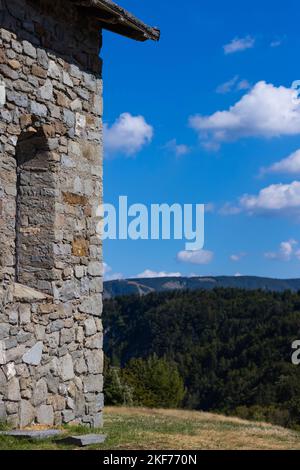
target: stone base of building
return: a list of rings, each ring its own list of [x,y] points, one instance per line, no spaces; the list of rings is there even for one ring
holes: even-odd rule
[[[103,394],[103,357],[102,348],[103,340],[102,323],[100,317],[81,312],[74,302],[54,303],[53,298],[30,288],[18,284],[14,284],[0,291],[0,422],[4,422],[15,429],[21,429],[35,423],[47,426],[58,426],[64,424],[81,424],[96,428],[102,426]]]

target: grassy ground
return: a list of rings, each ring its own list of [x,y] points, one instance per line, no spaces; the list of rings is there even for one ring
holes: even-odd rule
[[[107,435],[107,439],[104,445],[88,447],[89,449],[116,450],[209,450],[213,449],[246,450],[250,449],[265,450],[279,450],[300,449],[300,434],[289,430],[263,423],[252,423],[236,418],[229,418],[207,413],[170,410],[159,410],[116,408],[106,408],[104,429],[98,431]],[[10,449],[21,450],[30,449],[34,450],[47,449],[57,450],[74,449],[74,447],[59,442],[59,438],[51,441],[33,442],[0,436],[0,450],[6,450]],[[69,428],[65,430],[66,435],[87,433],[87,429],[79,428]]]

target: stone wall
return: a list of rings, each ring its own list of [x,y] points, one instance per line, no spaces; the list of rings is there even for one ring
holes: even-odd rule
[[[25,426],[33,422],[50,425],[77,421],[93,426],[100,426],[103,406],[102,383],[103,358],[102,353],[102,245],[97,231],[100,220],[99,207],[102,201],[102,95],[101,62],[98,55],[101,44],[101,33],[93,19],[83,16],[70,1],[48,0],[0,0],[0,419],[6,418],[14,427]]]
[[[78,312],[74,314],[73,305],[54,304],[51,297],[16,283],[11,290],[11,299],[0,315],[0,421],[4,421],[14,428],[22,428],[35,422],[45,425],[58,426],[64,423],[81,423],[88,426],[99,427],[102,422],[103,396],[102,392],[103,386],[102,371],[103,367],[102,346],[103,340],[101,319],[96,317]]]

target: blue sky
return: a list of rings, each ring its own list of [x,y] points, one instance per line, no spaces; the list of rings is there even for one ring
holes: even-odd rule
[[[300,151],[300,100],[291,87],[293,81],[300,79],[299,63],[296,59],[300,55],[299,16],[300,8],[295,0],[279,4],[253,0],[250,9],[242,9],[238,1],[220,1],[202,2],[191,0],[185,4],[178,0],[119,0],[121,5],[149,24],[160,27],[162,34],[160,43],[139,43],[104,31],[104,115],[107,142],[104,169],[104,195],[106,203],[117,204],[119,195],[127,195],[130,203],[195,203],[209,203],[210,210],[206,215],[204,256],[196,256],[194,263],[178,261],[178,253],[184,250],[184,241],[104,241],[104,255],[107,266],[107,277],[134,277],[147,271],[149,276],[158,273],[179,273],[183,275],[255,275],[287,278],[300,276]]]

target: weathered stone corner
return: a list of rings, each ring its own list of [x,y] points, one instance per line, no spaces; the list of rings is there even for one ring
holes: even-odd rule
[[[80,423],[93,427],[101,426],[103,403],[103,336],[101,319],[102,309],[102,248],[97,229],[99,221],[95,214],[102,201],[102,84],[100,54],[101,34],[99,26],[89,15],[83,18],[74,2],[48,1],[9,0],[9,10],[6,3],[0,0],[0,251],[0,421],[5,421],[14,428],[23,428],[33,423],[51,426],[66,423]]]
[[[102,162],[103,158],[102,113],[102,63],[98,53],[101,48],[103,28],[139,41],[159,40],[159,31],[146,25],[110,0],[0,0],[0,421],[5,421],[13,428],[23,428],[34,423],[50,426],[68,423],[98,427],[102,426],[103,394],[103,362],[102,293],[103,289],[102,244],[98,231],[100,220],[99,207],[102,203]]]

